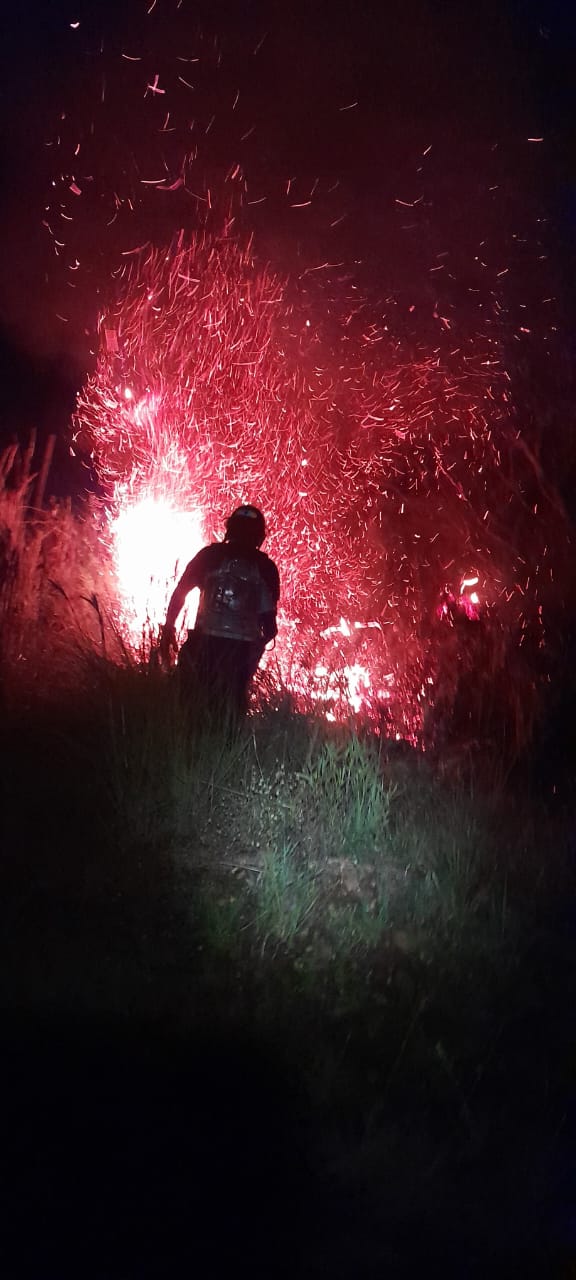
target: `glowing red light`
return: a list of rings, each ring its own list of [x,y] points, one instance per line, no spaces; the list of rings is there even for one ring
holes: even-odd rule
[[[437,355],[402,361],[385,325],[354,318],[347,288],[326,278],[320,287],[334,291],[317,299],[313,347],[302,347],[307,325],[288,283],[260,266],[234,242],[197,235],[183,248],[183,234],[175,248],[129,256],[119,299],[100,319],[103,341],[95,374],[79,397],[74,429],[109,490],[119,598],[119,621],[136,645],[146,622],[158,627],[176,576],[203,542],[222,535],[225,518],[239,502],[249,500],[264,508],[269,531],[265,548],[278,563],[282,579],[281,628],[267,671],[278,672],[296,697],[322,704],[333,719],[361,711],[378,719],[385,708],[388,730],[417,737],[426,675],[421,627],[436,606],[442,581],[454,582],[437,611],[444,618],[455,608],[473,620],[480,616],[488,563],[506,545],[501,535],[489,547],[487,479],[493,487],[492,506],[497,506],[502,440],[509,410],[503,397],[492,394],[490,382],[501,375],[468,357],[458,378]],[[455,558],[465,541],[481,569],[458,579]]]
[[[135,500],[119,495],[118,511],[111,517],[110,526],[122,617],[133,642],[138,646],[146,629],[157,632],[164,620],[168,601],[176,581],[188,562],[205,542],[201,514],[195,510],[177,510],[168,500],[147,496]],[[197,605],[196,592],[189,597],[181,623],[183,628],[193,626]]]

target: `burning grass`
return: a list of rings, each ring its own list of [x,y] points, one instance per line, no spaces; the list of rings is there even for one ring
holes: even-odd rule
[[[189,560],[203,539],[219,536],[227,511],[238,501],[265,501],[269,549],[282,571],[281,627],[269,674],[291,689],[301,708],[313,700],[336,722],[360,712],[416,744],[423,738],[430,683],[443,683],[441,697],[451,699],[459,663],[503,675],[501,692],[519,686],[525,652],[546,648],[553,599],[566,595],[567,517],[511,404],[510,380],[491,338],[408,353],[371,302],[344,273],[323,270],[297,283],[280,277],[231,237],[181,233],[163,250],[146,247],[122,272],[120,285],[101,319],[98,364],[79,397],[73,436],[90,454],[109,498],[111,547],[119,579],[117,618],[128,643],[139,645],[144,624],[159,624],[185,541]],[[527,740],[538,697],[536,677],[523,683],[520,708],[508,707],[507,732],[520,745]],[[142,527],[152,547],[143,559]]]
[[[130,1065],[117,1119],[119,1130],[136,1092],[131,1165],[108,1129],[95,1202],[111,1184],[125,1217],[127,1184],[140,1193],[125,1271],[138,1271],[146,1219],[160,1221],[159,1275],[184,1270],[169,1254],[179,1205],[189,1239],[200,1231],[193,1211],[209,1160],[197,1154],[208,1093],[217,1204],[231,1151],[220,1142],[226,1124],[238,1135],[237,1178],[225,1210],[237,1265],[239,1219],[261,1232],[263,1183],[305,1133],[312,1217],[321,1184],[329,1233],[290,1275],[399,1273],[399,1258],[422,1238],[418,1271],[452,1252],[457,1274],[496,1275],[501,1257],[515,1274],[552,1274],[545,1236],[565,1106],[566,1025],[575,994],[565,906],[573,892],[573,799],[562,813],[555,793],[569,708],[561,708],[540,798],[530,793],[554,660],[554,620],[570,603],[570,523],[544,467],[545,435],[521,422],[504,353],[506,266],[482,263],[485,283],[469,313],[434,302],[432,340],[403,340],[398,293],[386,278],[385,297],[365,296],[347,265],[299,261],[299,279],[284,279],[227,229],[176,235],[170,246],[156,247],[130,229],[142,168],[116,142],[129,97],[111,67],[82,149],[72,114],[59,113],[57,167],[44,226],[68,228],[57,259],[71,270],[94,268],[105,242],[80,250],[97,225],[125,220],[126,247],[107,281],[96,367],[77,401],[72,444],[91,454],[107,504],[43,504],[49,457],[10,449],[0,460],[0,802],[3,820],[1,984],[6,1011],[96,1022],[85,1081],[61,1056],[54,1078],[66,1094],[98,1098],[102,1020],[145,1027],[132,1058],[104,1039],[111,1076]],[[263,502],[284,586],[280,632],[243,728],[183,715],[174,678],[151,661],[169,590],[183,566],[239,500]],[[255,1183],[248,1161],[260,1091],[235,1048],[239,1038],[267,1048],[285,1093],[270,1091],[274,1116],[287,1095],[300,1097],[298,1121]],[[145,126],[139,87],[134,127],[148,167],[161,140],[163,180],[141,183],[188,196],[193,169],[188,111]],[[216,1084],[188,1068],[175,1103],[173,1077],[150,1068],[150,1028],[163,1036],[170,1063],[186,1042],[195,1061],[207,1032],[219,1031]],[[99,1217],[86,1233],[99,1275],[121,1260]],[[266,1263],[267,1275],[292,1234],[297,1170]],[[108,118],[119,178],[88,157]],[[36,1232],[47,1219],[48,1145],[31,1133],[42,1184]],[[163,155],[174,129],[184,130],[182,172],[168,173]],[[152,66],[145,107],[162,102],[169,68]],[[44,1105],[54,1100],[40,1054],[30,1054]],[[193,1191],[182,1165],[185,1147],[201,1165]],[[166,1143],[164,1096],[176,1115],[172,1145]],[[473,293],[450,273],[447,294]],[[21,1089],[25,1127],[33,1089]],[[108,1255],[100,1268],[95,1254],[104,1234]]]
[[[344,729],[320,717],[312,701],[309,715],[300,711],[289,691],[269,702],[270,680],[264,676],[248,727],[232,745],[220,726],[200,725],[191,733],[178,704],[174,680],[139,662],[122,645],[114,625],[110,570],[98,537],[96,513],[88,507],[81,518],[67,506],[33,507],[31,496],[36,484],[32,449],[23,455],[12,449],[3,456],[0,513],[2,533],[2,669],[5,706],[15,714],[22,702],[51,703],[58,720],[58,699],[84,698],[88,716],[101,707],[93,730],[100,749],[96,776],[107,779],[108,840],[123,848],[169,846],[173,868],[184,874],[213,857],[223,871],[236,876],[241,912],[268,937],[303,941],[325,932],[328,918],[340,919],[347,903],[356,922],[348,934],[360,937],[362,922],[370,939],[390,922],[404,928],[406,903],[433,919],[448,918],[447,903],[474,902],[475,845],[466,835],[461,850],[454,834],[443,851],[417,837],[413,849],[400,820],[406,783],[397,783],[394,771],[405,767],[398,744],[390,743],[369,722]],[[430,788],[427,760],[406,746],[409,787]],[[446,734],[463,684],[452,675],[452,700],[442,686],[438,698]],[[494,664],[478,662],[477,686],[496,678]],[[433,828],[445,829],[441,818]]]

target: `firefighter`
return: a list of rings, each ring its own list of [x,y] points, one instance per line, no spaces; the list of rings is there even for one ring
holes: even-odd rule
[[[280,590],[278,569],[274,563],[260,548],[266,534],[265,522],[261,511],[253,505],[241,505],[227,518],[224,541],[205,546],[189,563],[175,589],[170,601],[160,643],[160,656],[166,661],[177,650],[175,626],[188,594],[195,587],[201,590],[195,626],[178,654],[178,666],[185,695],[196,702],[204,693],[210,701],[241,715],[246,711],[250,684],[266,646],[277,634],[276,613]]]

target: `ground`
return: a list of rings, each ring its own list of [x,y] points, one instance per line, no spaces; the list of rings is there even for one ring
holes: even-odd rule
[[[165,686],[130,671],[71,700],[8,711],[2,732],[4,841],[2,929],[5,1190],[4,1274],[135,1278],[186,1273],[194,1267],[221,1275],[240,1264],[254,1273],[368,1277],[441,1271],[445,1276],[567,1276],[574,1251],[573,922],[568,895],[570,819],[527,796],[521,779],[503,795],[440,776],[434,764],[410,752],[394,760],[370,738],[330,732],[279,710],[252,718],[239,735],[183,725],[165,701]]]

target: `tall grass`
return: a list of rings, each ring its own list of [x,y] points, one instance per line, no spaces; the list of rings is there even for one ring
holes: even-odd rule
[[[416,752],[396,758],[389,745],[373,734],[331,726],[315,714],[297,714],[288,693],[267,696],[263,683],[252,716],[241,726],[226,724],[199,705],[193,714],[181,704],[177,680],[128,655],[112,625],[106,562],[99,554],[97,521],[88,508],[79,519],[67,504],[32,505],[44,489],[46,466],[35,460],[33,440],[28,450],[7,449],[0,459],[0,674],[5,708],[35,696],[56,697],[74,692],[83,738],[93,740],[95,785],[87,785],[87,805],[97,802],[106,840],[128,867],[146,860],[146,850],[190,899],[191,912],[199,871],[214,869],[225,875],[247,932],[261,943],[333,952],[373,946],[390,930],[427,930],[437,938],[483,932],[492,940],[507,920],[506,892],[515,850],[503,849],[495,820],[496,794],[487,801],[470,769],[444,770],[450,751],[436,753],[433,768]],[[478,696],[477,719],[482,717],[482,689],[504,671],[499,647],[492,645],[486,668],[479,671],[472,693]],[[459,765],[468,758],[460,742]],[[494,695],[485,715],[492,716]]]
[[[70,501],[44,500],[51,455],[50,443],[39,456],[34,435],[26,450],[11,445],[0,456],[0,686],[5,704],[26,697],[52,696],[59,690],[79,687],[87,675],[89,660],[121,656],[121,647],[112,623],[113,612],[107,552],[100,535],[101,518],[96,505],[87,501],[81,514],[74,513]]]
[[[3,993],[9,1008],[75,1007],[148,1018],[157,1026],[189,1032],[195,1054],[205,1025],[241,1032],[274,1047],[313,1110],[311,1159],[355,1205],[362,1195],[374,1207],[375,1237],[384,1222],[428,1224],[436,1242],[444,1177],[447,1230],[453,1237],[453,1203],[467,1213],[482,1197],[468,1172],[479,1151],[491,1184],[498,1169],[502,1193],[527,1175],[527,1147],[542,1140],[544,1180],[549,1173],[552,1132],[559,1131],[557,1069],[539,1031],[548,1009],[561,1008],[552,1032],[559,1040],[574,1000],[573,970],[555,936],[559,897],[573,901],[573,819],[551,818],[524,790],[511,795],[506,751],[491,773],[479,769],[475,744],[450,733],[426,754],[296,711],[289,693],[262,686],[252,712],[241,726],[210,714],[207,705],[183,706],[176,679],[125,652],[110,620],[105,564],[98,556],[97,520],[77,519],[67,504],[35,508],[34,455],[9,451],[0,458],[0,612],[2,880]],[[472,1254],[485,1224],[472,1213],[464,1257]],[[534,953],[542,959],[536,996]]]
[[[182,844],[193,858],[195,847],[206,838],[222,807],[222,797],[234,793],[234,787],[245,766],[246,743],[233,725],[201,716],[195,722],[181,700],[178,682],[174,674],[168,677],[154,668],[118,667],[103,668],[101,686],[107,704],[108,748],[104,769],[108,777],[118,838],[122,841],[173,842],[177,848]]]
[[[498,838],[498,798],[482,796],[441,779],[417,757],[390,763],[377,739],[346,733],[311,717],[294,718],[294,733],[271,718],[252,716],[242,725],[226,725],[183,707],[176,680],[146,669],[112,668],[102,673],[101,700],[106,705],[100,773],[106,780],[109,834],[125,860],[155,859],[193,920],[200,905],[213,935],[224,935],[232,920],[241,921],[245,942],[325,960],[374,948],[387,936],[399,938],[404,949],[470,945],[498,949],[509,924],[505,890],[514,857]]]

